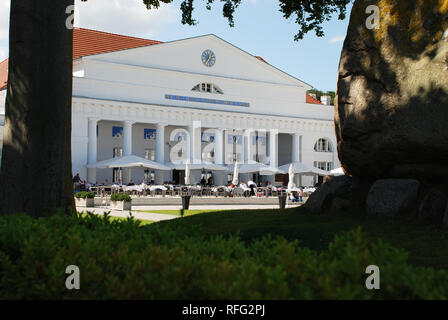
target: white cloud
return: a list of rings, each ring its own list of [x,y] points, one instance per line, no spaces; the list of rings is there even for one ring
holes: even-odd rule
[[[337,35],[339,36],[332,37],[329,41],[330,43],[334,43],[343,42],[345,40],[345,36],[343,35]]]
[[[84,2],[77,0],[75,2],[75,26],[109,32],[133,36],[152,38],[156,37],[162,29],[167,27],[172,23],[178,23],[180,20],[179,14],[180,10],[171,4],[161,4],[160,9],[155,9],[147,10],[142,0],[95,0]]]
[[[7,39],[9,35],[9,24],[10,4],[10,0],[0,0],[0,39]]]

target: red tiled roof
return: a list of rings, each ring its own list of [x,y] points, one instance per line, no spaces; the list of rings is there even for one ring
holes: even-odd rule
[[[0,62],[0,90],[3,90],[7,85],[8,66],[8,59],[3,60],[5,61]]]
[[[268,62],[266,61],[261,57],[259,56],[253,56],[256,58],[266,63]]]
[[[308,94],[306,94],[306,103],[314,104],[318,104],[322,105],[323,103],[315,98]]]
[[[94,30],[79,28],[75,28],[73,38],[73,58],[76,59],[85,56],[122,50],[157,44],[162,42],[157,41],[108,33]]]
[[[134,48],[160,43],[162,42],[152,40],[126,36],[93,30],[80,28],[74,28],[73,33],[73,60],[85,56]],[[6,59],[0,63],[0,90],[6,88],[7,84],[8,59]]]

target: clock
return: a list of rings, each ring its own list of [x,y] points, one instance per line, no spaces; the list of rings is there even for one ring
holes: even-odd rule
[[[216,58],[215,54],[210,49],[206,49],[208,50],[203,51],[201,58],[202,61],[204,65],[208,67],[212,67],[215,64]]]

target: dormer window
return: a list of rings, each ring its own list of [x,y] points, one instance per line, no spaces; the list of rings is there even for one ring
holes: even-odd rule
[[[211,83],[200,83],[192,88],[192,91],[205,92],[210,93],[214,93],[223,94],[223,91],[217,86]]]

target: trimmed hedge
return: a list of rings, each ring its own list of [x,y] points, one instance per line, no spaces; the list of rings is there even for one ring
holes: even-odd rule
[[[132,198],[127,194],[125,193],[116,193],[111,195],[111,201],[120,201],[131,202]]]
[[[79,199],[79,198],[84,199],[89,198],[93,198],[95,197],[95,193],[93,192],[84,191],[80,191],[75,194],[75,197]]]
[[[380,241],[374,243],[367,241],[360,229],[337,236],[325,251],[317,252],[300,246],[298,242],[268,236],[245,245],[237,236],[205,238],[202,234],[200,228],[186,223],[165,224],[162,229],[159,223],[141,227],[138,221],[131,218],[124,220],[111,220],[109,216],[99,216],[92,214],[81,216],[69,216],[58,214],[48,218],[35,219],[24,214],[0,217],[0,299],[284,299],[444,299],[448,298],[448,271],[414,267],[407,263],[407,254]],[[365,286],[365,268],[370,264],[378,265],[381,272],[381,290],[367,290]],[[66,277],[65,270],[68,265],[77,265],[80,270],[80,290],[67,290],[65,286]]]

